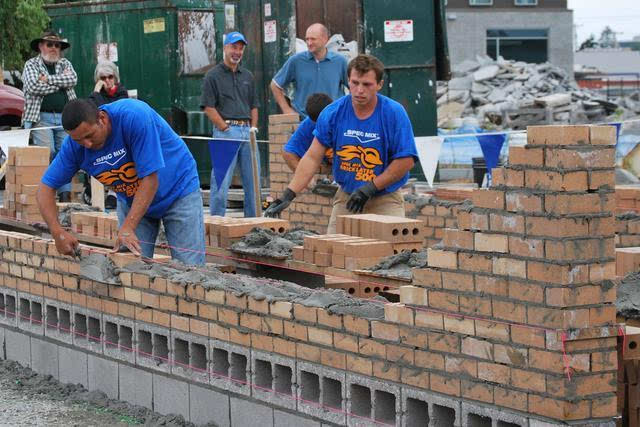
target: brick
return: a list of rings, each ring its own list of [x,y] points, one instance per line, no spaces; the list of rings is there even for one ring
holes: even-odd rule
[[[285,355],[286,356],[296,358],[296,347],[295,343],[287,340],[276,337],[273,337],[273,342],[274,352]]]
[[[405,306],[404,304],[396,303],[389,303],[384,305],[385,320],[396,323],[401,323],[407,325],[413,325],[414,323],[413,315],[414,311],[410,308]]]
[[[484,359],[493,360],[493,345],[489,342],[485,340],[481,340],[473,337],[464,337],[461,342],[462,348],[461,346],[462,353],[471,356],[478,358]]]
[[[577,265],[573,266],[550,264],[539,262],[527,262],[527,279],[537,281],[565,285],[585,283],[589,281],[589,268],[585,265]]]
[[[152,323],[160,325],[166,327],[170,327],[171,325],[171,318],[169,314],[157,310],[153,310],[152,315]]]
[[[248,296],[247,301],[248,299],[248,308],[249,310],[263,314],[269,314],[269,304],[267,300],[266,299],[258,300],[251,296]]]
[[[354,334],[368,337],[370,334],[370,321],[366,319],[360,318],[350,315],[345,315],[343,319],[344,323],[345,330]]]
[[[496,234],[476,233],[474,236],[474,247],[476,251],[485,252],[497,252],[504,253],[508,252],[508,238],[506,235]]]
[[[476,291],[478,292],[487,293],[492,295],[505,296],[508,294],[508,283],[506,279],[497,277],[480,275],[475,276]]]
[[[531,194],[510,192],[506,194],[506,210],[510,212],[542,212],[542,197]]]
[[[454,229],[448,229],[448,228],[444,230],[443,243],[445,247],[449,247],[453,248],[473,250],[474,246],[474,234],[469,231],[465,231]]]
[[[399,342],[399,329],[397,325],[390,324],[377,321],[371,321],[371,337],[377,338],[389,341]]]
[[[528,404],[527,397],[527,393],[503,388],[497,385],[494,388],[494,403],[497,405],[517,410],[523,412],[527,412]]]
[[[533,146],[538,145],[590,145],[590,127],[585,125],[577,126],[553,125],[548,126],[529,126],[527,129],[527,145]]]
[[[270,311],[271,315],[272,315],[289,319],[293,317],[293,303],[286,301],[276,301],[270,304]]]
[[[532,148],[525,146],[515,146],[509,148],[509,166],[533,166],[540,167],[544,166],[544,153],[542,148]]]
[[[416,286],[401,286],[399,290],[400,290],[400,302],[407,304],[420,305],[426,305],[427,301],[427,294],[424,289]]]
[[[442,273],[436,269],[430,268],[418,268],[413,270],[413,284],[432,287],[441,288],[442,286]]]
[[[358,339],[354,336],[337,332],[333,332],[334,341],[334,345],[336,349],[338,349],[353,352],[358,352]]]
[[[478,378],[483,380],[500,384],[508,384],[510,380],[510,367],[500,364],[493,363],[489,362],[478,362]]]
[[[445,331],[469,335],[475,335],[475,327],[473,319],[464,318],[460,317],[455,317],[447,315],[444,315],[444,327]],[[430,347],[431,349],[431,342]]]
[[[178,312],[182,314],[187,314],[193,316],[197,316],[197,302],[193,301],[188,301],[184,299],[180,298],[178,298]]]
[[[574,403],[540,396],[532,394],[528,394],[528,411],[531,413],[537,414],[552,418],[564,420],[576,420],[589,418],[590,410],[590,401],[586,400],[578,401]]]
[[[443,314],[430,311],[426,310],[416,310],[414,322],[415,322],[415,326],[433,329],[438,329],[442,330],[444,327],[443,318]]]
[[[544,258],[544,241],[539,239],[523,238],[516,236],[508,236],[509,254],[516,256],[534,258]]]
[[[522,260],[513,259],[509,258],[497,258],[497,257],[493,259],[493,268],[492,272],[497,275],[514,277],[523,278],[523,279],[527,277],[526,262]]]
[[[526,323],[526,306],[522,304],[519,304],[509,301],[492,300],[492,304],[493,316],[498,319],[508,320],[508,321],[520,323]]]
[[[442,250],[438,250],[430,248],[427,251],[427,255],[428,259],[427,262],[430,267],[434,267],[454,269],[458,268],[457,260],[457,256],[456,252]]]
[[[478,189],[473,192],[472,196],[472,200],[475,207],[479,208],[496,209],[503,210],[505,207],[505,202],[504,191],[487,189]]]
[[[434,290],[430,290],[428,298],[429,302],[429,307],[433,309],[449,311],[450,312],[457,312],[459,309],[459,302],[458,295],[454,293],[438,291]]]
[[[333,336],[331,331],[326,330],[318,328],[310,327],[308,329],[308,337],[309,341],[328,346],[333,346]]]
[[[383,362],[379,361],[374,361],[372,366],[373,370],[373,376],[387,380],[399,382],[400,378],[400,368],[395,364],[391,363],[387,361]]]
[[[346,362],[349,367],[349,370],[358,373],[371,376],[373,371],[372,361],[368,358],[347,354],[346,358],[348,358]]]
[[[285,321],[284,324],[284,334],[287,336],[303,341],[308,341],[308,336],[307,327],[293,322]]]
[[[617,131],[614,126],[597,126],[593,125],[595,126],[590,126],[590,141],[592,145],[616,145],[616,137]]]
[[[474,290],[474,283],[473,276],[468,273],[464,273],[442,272],[442,288],[447,289],[465,292]]]
[[[423,389],[429,389],[430,385],[429,377],[429,373],[425,371],[409,368],[402,367],[401,370],[401,377],[400,381],[405,384],[409,385]]]
[[[459,300],[460,306],[459,310],[464,313],[489,317],[492,314],[491,303],[490,299],[489,299],[484,296],[464,295],[460,295]]]
[[[322,309],[317,309],[317,315],[318,319],[317,322],[321,325],[327,326],[327,327],[335,329],[342,329],[342,315],[336,314],[329,314],[326,310]]]
[[[546,166],[561,169],[576,169],[599,168],[613,168],[615,159],[615,151],[613,148],[609,149],[595,148],[588,148],[582,147],[579,149],[547,149],[545,158]]]
[[[303,343],[296,343],[296,354],[299,359],[307,360],[314,362],[320,362],[320,347],[313,346]]]
[[[233,310],[228,309],[220,307],[218,309],[218,320],[221,322],[236,326],[240,325],[239,324],[239,313]]]
[[[458,257],[459,269],[472,272],[480,272],[491,273],[493,267],[492,256],[479,253],[469,253],[459,252]]]
[[[131,283],[133,287],[147,289],[150,287],[149,282],[149,276],[144,274],[136,273],[132,273],[131,276]]]
[[[494,389],[493,385],[478,383],[466,380],[461,380],[461,393],[462,397],[488,403],[493,403],[494,400],[493,396],[494,392],[493,389]]]
[[[432,373],[430,376],[430,382],[431,390],[451,396],[460,396],[460,380],[456,378],[448,377]]]

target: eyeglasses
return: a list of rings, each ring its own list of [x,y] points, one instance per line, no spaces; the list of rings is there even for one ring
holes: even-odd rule
[[[113,75],[110,75],[106,76],[100,76],[100,80],[104,81],[108,79],[113,79],[116,77]]]
[[[62,45],[58,42],[46,42],[46,46],[49,48],[55,47],[56,48],[60,48],[61,46]]]

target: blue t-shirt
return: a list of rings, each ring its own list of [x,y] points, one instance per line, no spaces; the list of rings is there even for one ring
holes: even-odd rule
[[[103,184],[112,188],[117,194],[119,203],[126,202],[130,207],[141,179],[157,171],[159,184],[158,189],[145,216],[153,218],[161,218],[167,209],[176,200],[200,188],[195,160],[184,143],[163,118],[144,102],[133,99],[125,99],[98,107],[108,114],[111,124],[111,132],[102,148],[98,150],[87,149],[76,142],[69,136],[65,138],[60,151],[43,176],[42,181],[45,185],[56,189],[69,182],[75,173],[81,169],[97,179]]]
[[[358,119],[354,112],[350,94],[328,105],[319,116],[314,134],[320,143],[334,150],[333,169],[334,179],[346,193],[351,193],[367,182],[380,175],[394,159],[412,157],[418,162],[417,152],[411,123],[403,106],[387,97],[377,94],[377,106],[371,116],[364,120]],[[408,181],[409,172],[403,178],[378,192],[378,195],[394,192]]]
[[[295,154],[299,157],[302,158],[309,148],[313,140],[314,136],[313,132],[316,126],[316,122],[312,121],[308,116],[300,124],[297,129],[290,138],[284,147],[284,151]]]
[[[280,88],[284,88],[291,83],[295,83],[295,91],[291,106],[300,114],[306,116],[306,100],[312,93],[325,93],[335,100],[344,95],[342,87],[348,87],[347,68],[347,62],[345,57],[330,50],[322,61],[317,62],[311,53],[307,51],[296,54],[289,58],[273,79]]]

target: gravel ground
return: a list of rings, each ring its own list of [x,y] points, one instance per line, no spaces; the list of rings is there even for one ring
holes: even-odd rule
[[[185,427],[194,425],[186,422],[180,415],[160,415],[145,408],[109,399],[101,392],[89,392],[80,385],[61,384],[50,376],[40,375],[12,361],[0,361],[0,426],[128,426],[132,425]]]

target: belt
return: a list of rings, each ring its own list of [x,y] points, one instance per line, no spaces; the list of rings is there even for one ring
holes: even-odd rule
[[[228,119],[230,120],[225,120],[225,123],[236,126],[250,126],[250,120],[246,119]]]
[[[60,111],[43,110],[40,110],[41,113],[52,113],[59,114],[62,112]]]

